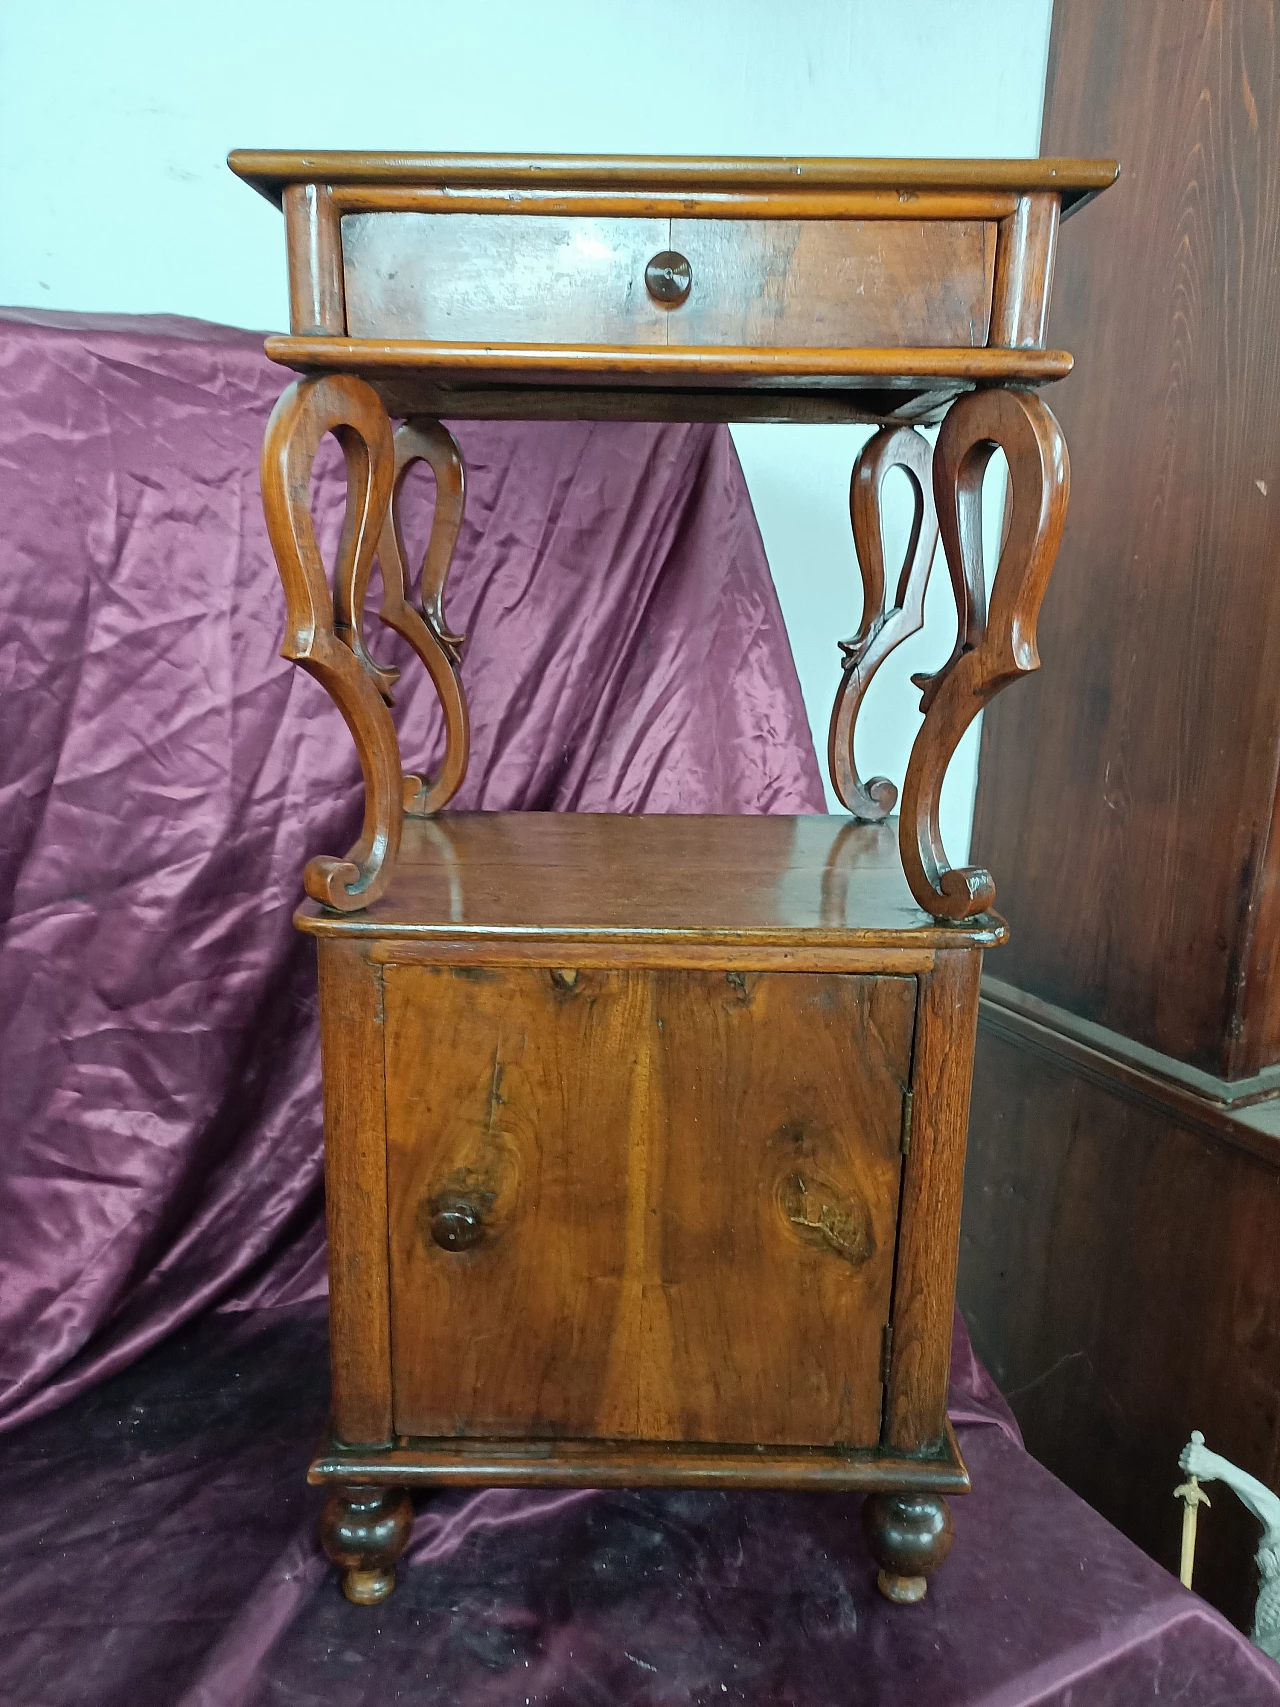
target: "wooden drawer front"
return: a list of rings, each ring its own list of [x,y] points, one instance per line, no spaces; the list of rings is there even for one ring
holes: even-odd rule
[[[380,212],[344,216],[342,228],[348,331],[356,338],[631,345],[795,347],[982,346],[989,335],[995,225],[984,221],[656,219]],[[692,284],[685,302],[665,308],[650,297],[644,274],[651,258],[673,248],[691,263]]]
[[[880,1438],[880,1336],[889,1314],[901,1168],[901,1114],[914,1025],[915,979],[823,974],[443,968],[401,965],[386,968],[386,1048],[394,1418],[398,1434],[591,1438],[732,1443],[871,1446]],[[468,1206],[481,1236],[468,1248],[443,1248],[436,1238],[465,1225]]]
[[[667,338],[671,345],[786,347],[983,346],[987,341],[994,265],[995,225],[984,222],[840,221],[716,221],[672,220],[671,247],[689,260],[694,281],[687,301],[669,316]]]
[[[668,246],[669,220],[394,212],[345,216],[342,223],[348,330],[353,337],[489,342],[559,341],[631,345],[665,343],[665,311],[649,297],[643,278],[648,260]]]

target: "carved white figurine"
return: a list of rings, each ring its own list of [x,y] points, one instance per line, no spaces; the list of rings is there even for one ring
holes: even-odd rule
[[[1255,1478],[1204,1446],[1202,1433],[1195,1431],[1179,1459],[1181,1469],[1196,1481],[1220,1481],[1232,1489],[1245,1506],[1264,1526],[1256,1558],[1261,1579],[1252,1634],[1253,1643],[1273,1659],[1280,1660],[1280,1497]]]

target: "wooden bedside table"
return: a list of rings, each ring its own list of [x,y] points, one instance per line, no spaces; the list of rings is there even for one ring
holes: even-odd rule
[[[982,951],[1004,940],[988,872],[950,867],[937,828],[942,778],[961,735],[993,693],[1038,665],[1034,628],[1064,519],[1069,475],[1061,432],[1033,388],[1070,371],[1070,356],[1042,348],[1059,219],[1115,179],[1114,162],[724,161],[234,153],[231,167],[285,209],[293,326],[267,353],[304,373],[273,411],[263,451],[263,502],[290,609],[284,652],[322,680],[351,726],[366,778],[365,830],[348,857],[311,860],[298,925],[319,940],[333,1375],[332,1425],[309,1474],[332,1487],[321,1534],[353,1601],[383,1599],[411,1525],[407,1488],[446,1485],[700,1485],[870,1490],[863,1522],[889,1598],[916,1601],[951,1543],[945,1495],[970,1486],[945,1414],[968,1098]],[[851,513],[865,596],[831,721],[830,760],[837,792],[856,820],[467,814],[437,817],[466,772],[468,715],[442,597],[465,494],[462,460],[440,417],[876,421],[852,474]],[[917,679],[925,715],[908,767],[896,835],[892,783],[857,776],[852,745],[858,707],[883,657],[917,628],[939,531],[958,605],[958,641],[943,670]],[[361,616],[375,555],[384,581],[381,617],[407,639],[434,679],[447,720],[447,754],[436,780],[404,775],[389,706],[395,678],[367,653]],[[331,587],[307,508],[311,462],[325,433],[337,435],[348,465],[348,516]],[[432,464],[439,494],[418,604],[411,603],[396,513],[400,481],[415,460]],[[997,446],[1008,457],[1012,503],[989,613],[979,537],[982,474]],[[908,557],[887,602],[880,492],[892,467],[906,470],[917,505]],[[916,429],[942,421],[935,451]]]

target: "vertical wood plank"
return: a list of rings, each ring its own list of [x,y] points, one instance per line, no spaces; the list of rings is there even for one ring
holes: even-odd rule
[[[982,952],[976,948],[940,951],[934,971],[921,977],[912,1077],[913,1110],[911,1146],[905,1163],[892,1319],[893,1343],[884,1419],[884,1444],[912,1452],[937,1444],[944,1428],[959,1238],[960,1214]]]
[[[990,346],[1013,348],[1043,348],[1053,279],[1060,211],[1060,196],[1042,193],[1020,197],[1014,214],[998,222],[990,336]]]
[[[390,1441],[392,1425],[382,969],[372,965],[357,944],[332,939],[319,944],[319,983],[323,1080],[333,1424],[338,1438],[350,1444],[378,1444]]]
[[[347,330],[340,217],[328,186],[316,184],[295,184],[284,190],[282,204],[285,217],[290,299],[290,324],[293,335],[327,334],[345,336]]]

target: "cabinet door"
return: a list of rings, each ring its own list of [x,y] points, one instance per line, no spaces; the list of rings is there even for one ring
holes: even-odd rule
[[[916,988],[914,978],[796,973],[438,968],[388,967],[386,1013],[393,1389],[396,1432],[409,1435],[558,1437],[774,1445],[873,1445],[880,1435],[880,1335],[889,1315],[901,1169],[902,1100],[910,1069]]]

